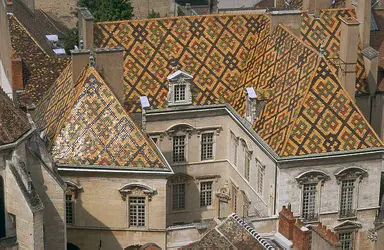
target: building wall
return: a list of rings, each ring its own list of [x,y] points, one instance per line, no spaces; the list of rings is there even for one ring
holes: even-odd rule
[[[354,192],[358,192],[354,201],[356,208],[356,218],[348,218],[361,224],[362,228],[358,230],[358,234],[355,243],[359,249],[372,249],[372,244],[367,237],[368,228],[372,228],[379,204],[379,196],[382,161],[381,159],[367,159],[367,156],[361,157],[351,157],[340,159],[334,159],[329,162],[323,162],[319,160],[312,164],[301,164],[306,166],[299,167],[301,163],[296,163],[297,165],[286,168],[281,168],[279,173],[278,194],[278,206],[280,207],[290,202],[295,216],[301,216],[302,200],[302,192],[301,187],[296,180],[295,177],[304,172],[310,170],[321,170],[329,174],[330,180],[325,181],[323,185],[318,192],[320,192],[320,198],[316,202],[320,208],[319,219],[322,223],[332,229],[336,226],[347,220],[339,217],[340,197],[340,186],[337,182],[335,174],[342,169],[353,166],[360,167],[368,171],[368,176],[364,177],[361,182],[357,182]]]
[[[79,173],[61,172],[64,179],[74,183],[83,188],[75,202],[74,209],[74,223],[71,225],[67,224],[67,234],[68,242],[75,244],[82,249],[93,249],[101,244],[101,249],[120,249],[137,243],[142,244],[154,242],[161,247],[165,248],[165,230],[166,220],[165,215],[166,187],[166,180],[164,176],[144,175],[140,175],[129,173],[114,174],[110,173],[91,173],[93,172]],[[146,208],[146,226],[142,228],[129,227],[128,216],[128,198],[124,201],[119,191],[120,188],[129,183],[142,183],[152,188],[157,190],[157,194],[152,196],[151,200],[147,199]]]
[[[35,218],[29,206],[29,205],[20,189],[20,188],[11,170],[7,167],[5,171],[5,177],[6,207],[7,213],[10,213],[16,216],[16,230],[17,238],[19,245],[19,249],[44,249],[43,244],[43,232],[42,228],[34,224],[41,222],[41,218],[38,216]]]
[[[148,18],[148,14],[153,10],[161,15],[159,16],[162,17],[169,17],[174,16],[175,1],[173,0],[131,0],[132,8],[133,6],[134,19],[146,19]]]
[[[58,250],[66,248],[66,233],[65,212],[64,181],[60,185],[58,178],[48,167],[43,165],[43,162],[38,159],[37,157],[27,150],[26,154],[27,162],[27,167],[37,192],[39,196],[42,200],[45,206],[44,211],[45,247],[48,249],[54,249]]]
[[[7,94],[11,95],[12,77],[11,55],[12,49],[11,45],[9,29],[8,20],[6,12],[6,7],[5,0],[0,0],[0,32],[1,36],[0,51],[0,83],[3,88]]]
[[[182,222],[187,223],[194,221],[219,217],[219,199],[217,195],[223,187],[228,186],[231,198],[228,202],[229,208],[228,212],[234,212],[232,191],[237,189],[237,213],[243,215],[243,204],[247,198],[251,203],[247,214],[255,216],[267,216],[274,213],[274,183],[275,163],[254,142],[244,130],[226,113],[216,113],[211,112],[208,114],[194,115],[184,117],[177,113],[157,116],[150,114],[147,118],[146,129],[152,138],[155,138],[160,149],[170,163],[175,173],[187,174],[195,179],[188,182],[187,188],[186,210],[172,211],[172,199],[168,200],[168,209],[167,226]],[[187,163],[172,163],[173,141],[173,136],[179,133],[177,125],[187,124],[191,126],[192,132],[186,136],[186,157]],[[201,161],[201,135],[205,132],[214,132],[214,159]],[[214,191],[212,205],[201,209],[199,204],[200,193],[200,181],[213,180],[213,187]],[[257,161],[265,167],[265,172],[262,193],[258,193],[258,168]],[[247,151],[251,152],[249,181],[245,179],[245,155]],[[238,142],[237,153],[237,162],[234,158],[233,134]],[[172,197],[171,183],[168,182],[168,197]],[[175,131],[170,133],[170,129]]]

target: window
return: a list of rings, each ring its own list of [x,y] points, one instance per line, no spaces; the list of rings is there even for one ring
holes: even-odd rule
[[[353,205],[354,185],[355,180],[344,180],[343,182],[342,180],[341,195],[341,199],[340,216],[343,217],[349,217],[354,216]]]
[[[144,227],[145,225],[145,206],[146,198],[144,197],[129,197],[129,225],[131,226],[140,227]]]
[[[175,85],[174,88],[174,98],[175,102],[180,101],[184,101],[185,99],[185,95],[186,85]]]
[[[201,182],[200,185],[200,206],[203,207],[210,206],[212,203],[212,186],[213,182],[211,181],[207,181],[209,182]]]
[[[233,154],[233,164],[236,165],[237,165],[237,158],[238,144],[238,140],[235,135],[231,133],[231,137]]]
[[[236,213],[237,211],[237,190],[234,186],[232,189],[232,200],[233,204],[232,202],[233,212]]]
[[[311,184],[304,184],[303,191],[303,202],[302,209],[303,207],[302,216],[305,220],[312,220],[317,218],[317,216],[315,212],[316,206],[316,188],[317,184],[313,183]]]
[[[201,144],[201,160],[206,160],[213,159],[213,133],[204,133],[203,135],[202,133]]]
[[[72,224],[73,222],[73,198],[72,194],[68,194],[67,196],[66,194],[66,223],[68,224]]]
[[[258,183],[257,190],[259,194],[262,194],[263,192],[264,179],[265,171],[265,166],[261,165],[258,161]]]
[[[250,167],[251,154],[247,151],[246,152],[245,157],[245,161],[244,174],[245,178],[249,181]]]
[[[342,245],[342,250],[352,250],[353,248],[353,236],[352,232],[344,232],[339,234],[339,240]]]
[[[185,136],[174,136],[173,139],[173,162],[185,162]]]
[[[184,210],[185,208],[185,184],[183,183],[179,184],[173,184],[172,187],[172,209],[175,210]]]

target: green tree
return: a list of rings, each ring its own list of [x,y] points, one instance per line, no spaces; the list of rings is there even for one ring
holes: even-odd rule
[[[75,45],[77,45],[78,41],[78,28],[76,27],[77,28],[68,29],[65,33],[64,44],[64,48],[67,54],[70,54],[70,50],[73,50]]]
[[[152,9],[152,11],[148,14],[148,18],[160,18],[160,13],[156,12]]]
[[[87,7],[90,11],[94,17],[95,21],[111,21],[124,20],[128,20],[133,18],[133,8],[131,4],[130,0],[79,0],[78,6],[83,7]]]

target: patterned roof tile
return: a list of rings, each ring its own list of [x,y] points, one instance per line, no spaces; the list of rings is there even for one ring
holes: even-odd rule
[[[119,166],[137,168],[154,168],[163,169],[167,167],[157,151],[146,137],[135,124],[104,81],[95,69],[88,66],[82,73],[74,87],[71,86],[72,76],[70,64],[49,91],[48,95],[44,98],[37,108],[36,123],[49,140],[53,157],[56,163],[64,165]]]

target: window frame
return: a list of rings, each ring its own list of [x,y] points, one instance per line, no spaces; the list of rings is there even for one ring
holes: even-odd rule
[[[200,160],[203,161],[207,161],[214,160],[215,158],[215,149],[216,141],[215,132],[211,131],[208,131],[201,133],[200,138]],[[211,145],[212,157],[210,158],[204,158],[204,152],[203,152],[205,144],[206,145]],[[203,141],[204,136],[208,135],[211,134],[212,136],[212,141],[210,142],[205,142]]]
[[[200,208],[208,208],[212,206],[214,201],[213,202],[214,198],[213,192],[214,190],[214,181],[212,180],[204,180],[199,182],[199,202]],[[202,196],[203,192],[206,193],[206,192],[210,192],[210,204],[208,204],[206,203],[207,199],[206,197],[203,205],[202,202]],[[204,190],[202,190],[202,184],[205,183],[211,183],[211,185],[210,189]]]
[[[354,231],[342,231],[338,233],[338,237],[340,244],[341,242],[341,248],[339,249],[344,250],[353,250],[354,248]],[[350,234],[350,239],[348,241],[343,239],[341,239],[341,236],[346,234]],[[344,248],[343,244],[349,242],[350,242],[350,246],[348,248]]]
[[[338,206],[339,212],[339,218],[343,219],[348,218],[352,218],[356,217],[356,207],[355,207],[357,191],[357,180],[355,179],[344,179],[340,180],[339,202],[339,208]],[[343,191],[347,189],[349,189],[349,187],[343,187],[343,185],[346,181],[347,182],[353,183],[352,190],[352,194],[350,198],[351,199],[350,204],[350,209],[345,212],[342,211],[346,209],[342,209],[343,205]],[[344,205],[348,206],[349,201],[346,201],[347,204]]]
[[[131,228],[147,228],[148,226],[148,199],[146,195],[132,194],[127,197],[127,213],[128,221],[127,219],[128,227]],[[143,198],[144,200],[144,225],[142,226],[132,225],[131,222],[131,199],[133,198]]]
[[[172,136],[172,163],[179,164],[188,162],[187,161],[187,141],[188,139],[186,134],[181,134],[177,133]],[[183,152],[183,156],[184,160],[182,161],[175,161],[175,137],[184,137]],[[178,145],[176,146],[180,147],[182,146]]]
[[[251,162],[252,154],[246,147],[245,151],[244,170],[244,178],[248,181],[250,181]]]
[[[175,85],[174,83],[173,99],[175,103],[182,103],[186,101],[187,96],[186,92],[187,88],[187,84],[185,83],[176,83]],[[181,97],[182,96],[184,96],[184,99],[177,99]]]
[[[318,211],[316,211],[318,206],[317,204],[318,190],[318,183],[304,183],[302,189],[301,216],[304,220],[309,221],[314,221],[318,220]],[[305,207],[305,205],[304,205],[306,193],[307,194],[313,195],[313,200],[310,201],[307,197],[308,203]],[[310,186],[315,188],[314,189],[306,190],[306,186]],[[313,204],[313,211],[309,211],[311,207],[311,201]],[[304,211],[306,206],[307,207],[307,212]]]
[[[266,171],[266,166],[261,163],[258,159],[256,159],[257,171],[257,193],[263,196],[264,188],[265,177]],[[260,178],[261,176],[261,180]]]
[[[233,132],[231,132],[231,147],[233,152],[233,156],[231,153],[232,163],[236,166],[237,166],[238,160],[238,151],[239,141],[238,136],[237,138]]]
[[[74,225],[75,223],[75,194],[72,192],[68,191],[66,192],[65,193],[65,214],[66,224],[69,225]],[[68,222],[68,210],[67,212],[68,207],[68,203],[70,203],[71,209],[71,222]],[[67,197],[71,196],[71,201],[67,200]]]
[[[185,211],[186,209],[186,198],[185,194],[186,194],[187,183],[183,182],[178,182],[180,183],[171,183],[171,210],[174,211]],[[174,205],[175,200],[174,199],[174,186],[176,186],[177,185],[184,185],[183,198],[183,208],[180,208],[178,205],[178,208],[175,208]],[[178,189],[178,194],[179,196],[180,192]]]

